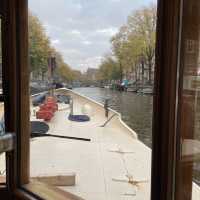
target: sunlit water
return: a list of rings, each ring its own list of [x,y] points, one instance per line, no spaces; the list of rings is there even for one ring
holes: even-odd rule
[[[152,143],[152,117],[153,99],[151,95],[144,95],[135,93],[125,92],[114,91],[109,89],[97,88],[77,88],[73,90],[88,97],[89,97],[97,101],[97,102],[104,103],[105,99],[105,98],[109,98],[109,106],[113,109],[121,113],[122,117],[122,118],[126,124],[130,126],[138,135],[140,140],[150,147],[151,147]]]

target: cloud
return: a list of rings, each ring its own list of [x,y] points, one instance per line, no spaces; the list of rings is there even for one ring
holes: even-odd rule
[[[111,37],[117,33],[118,32],[118,28],[114,27],[109,27],[111,28],[101,29],[96,31],[96,33]]]
[[[72,29],[71,34],[75,35],[79,35],[77,36],[81,35],[81,32],[77,30],[73,30]]]
[[[111,2],[120,2],[122,0],[111,0]]]
[[[98,68],[98,67],[102,60],[102,56],[98,56],[94,57],[90,57],[85,60],[82,60],[82,61],[79,66],[83,72],[84,71],[88,69],[86,68]]]
[[[78,56],[82,55],[80,51],[79,50],[70,48],[71,49],[65,49],[62,51],[66,54],[72,54],[77,56],[80,55]]]
[[[60,44],[60,40],[58,39],[53,39],[55,40],[51,40],[52,45],[55,45]]]
[[[82,9],[82,6],[79,2],[78,4],[74,4],[75,8],[79,11],[83,10]]]
[[[110,39],[126,21],[128,16],[132,11],[150,3],[151,2],[155,2],[156,0],[90,0],[29,0],[29,7],[32,12],[37,15],[43,24],[46,31],[52,43],[62,54],[64,59],[70,66],[81,70],[85,70],[89,67],[97,67],[102,57],[106,53],[111,51]]]
[[[91,45],[93,43],[90,41],[86,40],[81,42],[83,43],[81,44],[87,45]]]

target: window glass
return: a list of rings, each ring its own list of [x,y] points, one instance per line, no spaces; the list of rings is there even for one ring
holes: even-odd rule
[[[6,164],[5,157],[5,153],[1,153],[3,154],[0,154],[0,185],[5,183],[6,181],[6,167],[5,162]]]
[[[95,0],[90,1],[36,0],[29,0],[29,42],[30,76],[31,114],[30,118],[31,124],[31,159],[30,170],[31,178],[63,189],[88,200],[150,199],[151,172],[152,120],[155,60],[156,18],[156,0],[142,1],[136,5],[133,1]]]
[[[5,183],[6,170],[5,153],[0,154],[0,184],[3,183]],[[3,136],[5,134],[4,119],[4,103],[2,102],[0,102],[0,140],[2,135]],[[1,30],[2,24],[2,20],[0,17],[0,94],[2,94],[2,41]]]
[[[6,170],[5,163],[5,154],[3,153],[4,154],[0,154],[0,183],[4,183],[5,181]],[[0,137],[5,134],[4,129],[4,104],[0,102]],[[2,45],[1,28],[1,22],[2,22],[0,18],[0,95],[2,92]]]
[[[178,173],[178,190],[177,194],[179,200],[199,199],[200,195],[200,61],[200,6],[200,2],[195,0],[188,1],[184,0],[183,3],[183,27],[182,32],[181,55],[181,67],[183,70],[183,80],[181,93],[179,126],[180,130],[181,138],[181,157],[179,162]]]
[[[1,31],[2,21],[0,17],[0,94],[2,94],[2,36]]]

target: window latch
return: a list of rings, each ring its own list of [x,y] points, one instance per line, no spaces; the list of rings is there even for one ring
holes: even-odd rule
[[[0,137],[0,154],[6,152],[12,151],[14,148],[14,134],[12,133],[7,133],[1,136]]]

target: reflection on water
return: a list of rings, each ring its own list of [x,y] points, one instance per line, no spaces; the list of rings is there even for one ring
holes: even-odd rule
[[[124,120],[138,135],[140,140],[150,147],[151,147],[152,143],[152,116],[153,100],[152,96],[148,95],[136,94],[137,93],[123,92],[113,91],[108,89],[96,88],[76,88],[75,91],[80,93],[93,99],[101,103],[104,103],[105,98],[109,98],[110,99],[109,103],[110,107],[117,111],[121,113],[123,121]]]

